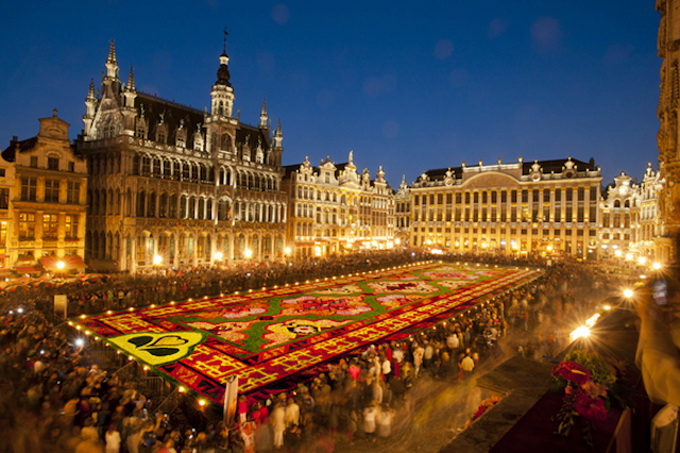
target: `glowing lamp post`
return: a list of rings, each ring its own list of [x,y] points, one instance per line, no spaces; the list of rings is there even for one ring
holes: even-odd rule
[[[62,260],[60,260],[56,262],[57,274],[61,274],[64,272],[65,266],[65,262]]]
[[[218,251],[219,252],[215,252],[214,256],[214,260],[217,262],[221,262],[223,259],[223,253]]]
[[[156,255],[153,256],[153,258],[152,262],[154,266],[159,266],[162,264],[163,260],[161,256],[156,254]]]
[[[244,252],[244,257],[245,259],[249,259],[252,258],[253,254],[253,251],[250,249],[245,249]]]
[[[580,326],[570,333],[570,339],[573,341],[583,338],[585,338],[589,337],[591,332],[589,327],[585,326]]]

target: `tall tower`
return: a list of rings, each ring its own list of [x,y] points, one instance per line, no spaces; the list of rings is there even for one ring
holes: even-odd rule
[[[234,96],[234,91],[230,81],[230,75],[228,66],[229,58],[226,52],[226,31],[223,52],[219,58],[220,65],[217,72],[217,80],[213,86],[211,92],[211,116],[231,117],[233,108]]]
[[[658,37],[658,55],[663,59],[660,74],[661,78],[659,103],[657,112],[660,123],[657,139],[659,152],[659,172],[664,185],[659,197],[660,216],[666,230],[657,241],[657,256],[665,261],[680,262],[680,249],[678,242],[680,238],[680,157],[678,145],[678,116],[680,108],[680,76],[679,72],[680,56],[680,0],[656,0],[656,9],[661,15]]]

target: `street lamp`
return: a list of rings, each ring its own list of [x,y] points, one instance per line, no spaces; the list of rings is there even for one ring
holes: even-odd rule
[[[244,258],[246,259],[250,259],[252,257],[253,253],[251,249],[245,249],[244,252]]]
[[[153,256],[153,260],[152,262],[154,266],[159,266],[161,265],[163,260],[162,256],[156,254],[156,255]]]

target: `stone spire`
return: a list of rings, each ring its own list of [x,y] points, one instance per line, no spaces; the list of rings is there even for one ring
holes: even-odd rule
[[[134,78],[133,68],[131,65],[130,70],[128,77],[128,81],[127,84],[126,91],[130,91],[134,92],[136,91],[135,87]]]
[[[267,111],[266,102],[267,101],[263,100],[262,105],[260,116],[260,119],[259,128],[263,129],[267,129],[269,127],[268,122],[268,116]]]
[[[107,73],[106,76],[112,79],[118,79],[118,64],[116,59],[115,46],[115,40],[111,40],[108,55],[106,62]]]
[[[97,100],[95,96],[95,89],[94,80],[91,80],[89,85],[88,92],[87,96],[85,100],[86,108],[86,112],[82,117],[84,125],[84,132],[86,136],[90,129],[94,117],[97,104]]]
[[[274,135],[274,145],[277,149],[282,147],[283,134],[282,133],[281,122],[279,119]]]
[[[130,67],[127,84],[123,92],[123,101],[124,103],[122,111],[124,119],[124,134],[132,136],[134,135],[135,127],[135,119],[137,115],[137,112],[135,108],[135,101],[137,94],[135,87],[133,68]]]

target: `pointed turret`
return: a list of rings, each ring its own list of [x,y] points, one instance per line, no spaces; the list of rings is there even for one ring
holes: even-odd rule
[[[122,113],[124,118],[123,129],[123,133],[130,136],[135,135],[135,119],[137,115],[137,112],[135,108],[135,100],[137,96],[135,85],[133,67],[130,67],[127,84],[123,92],[123,106]]]
[[[259,128],[264,129],[268,129],[269,127],[269,120],[267,112],[266,102],[267,101],[263,100],[262,105],[260,116],[260,119]]]
[[[268,164],[276,166],[280,166],[281,165],[283,149],[282,143],[283,139],[282,129],[280,120],[279,119],[273,138],[273,146],[271,150],[273,154],[273,158],[271,162],[268,162]]]
[[[125,107],[134,107],[134,103],[137,93],[135,87],[133,68],[132,66],[128,76],[128,81],[124,91],[125,103]]]
[[[282,132],[281,122],[279,119],[274,135],[274,144],[275,148],[282,148],[283,135]]]
[[[82,117],[84,125],[84,133],[86,136],[89,132],[94,117],[97,104],[97,100],[95,96],[95,89],[94,80],[91,80],[89,85],[88,94],[85,100],[86,108],[86,112]]]
[[[131,65],[130,70],[128,77],[128,80],[126,88],[126,92],[127,91],[135,92],[137,90],[135,89],[134,76],[133,68]]]
[[[113,79],[118,79],[118,64],[116,59],[115,46],[115,40],[111,40],[108,55],[106,62],[107,73],[106,77]]]
[[[225,48],[219,58],[220,64],[217,73],[217,79],[211,90],[211,114],[216,120],[222,117],[227,117],[231,118],[233,109],[234,93],[230,80],[230,75],[228,66],[229,58],[226,52],[226,31],[225,33]]]

